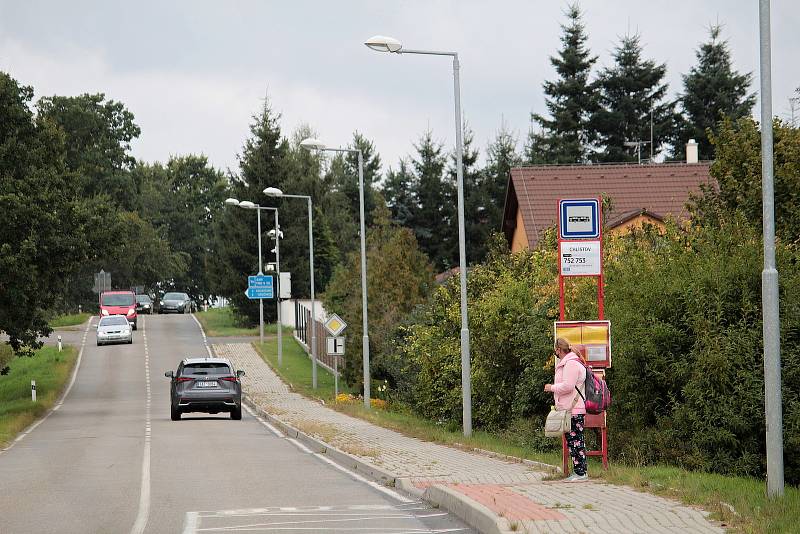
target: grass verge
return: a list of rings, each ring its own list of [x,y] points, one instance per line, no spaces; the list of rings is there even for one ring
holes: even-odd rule
[[[38,350],[33,357],[17,357],[10,359],[8,375],[0,376],[0,447],[4,447],[21,431],[47,412],[57,400],[64,388],[73,369],[77,356],[77,349],[67,345],[60,354],[56,347],[44,347]],[[31,401],[31,380],[36,380],[37,399],[35,403]],[[10,350],[9,346],[2,346],[0,350]]]
[[[603,470],[598,459],[590,458],[590,475],[610,483],[629,486],[711,511],[711,518],[722,522],[726,527],[749,534],[797,533],[797,518],[800,514],[800,489],[787,486],[783,500],[770,500],[765,497],[765,481],[753,478],[733,477],[691,471],[671,466],[630,466],[612,463],[608,470]],[[362,403],[334,403],[333,376],[324,367],[318,367],[318,389],[311,388],[311,363],[304,350],[293,338],[284,339],[283,366],[279,368],[277,364],[277,342],[273,340],[254,345],[264,359],[295,391],[308,397],[323,399],[329,407],[389,429],[424,440],[467,449],[477,448],[520,458],[524,458],[557,466],[562,465],[560,452],[540,452],[530,446],[531,436],[525,433],[541,432],[534,427],[498,434],[476,430],[470,438],[464,437],[459,430],[452,430],[397,407],[387,410],[365,409]],[[341,392],[350,392],[346,386],[340,383]]]
[[[91,315],[90,313],[83,312],[85,313],[78,313],[62,315],[57,316],[50,320],[49,324],[52,328],[56,328],[80,325],[84,323]]]
[[[195,315],[201,323],[207,336],[211,337],[252,336],[259,336],[259,330],[258,326],[253,327],[243,326],[229,306],[224,308],[211,308],[204,312],[198,312]],[[264,327],[265,334],[272,335],[277,335],[277,324],[265,324]],[[289,335],[293,330],[289,327],[284,327],[283,331]]]

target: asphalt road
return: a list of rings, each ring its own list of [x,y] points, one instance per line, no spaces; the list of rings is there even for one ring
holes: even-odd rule
[[[142,316],[132,345],[95,346],[94,329],[88,331],[77,377],[63,404],[27,435],[0,454],[0,533],[181,533],[227,531],[268,532],[369,532],[373,533],[474,532],[442,511],[406,498],[392,490],[371,484],[278,434],[245,411],[242,421],[231,421],[226,413],[212,416],[189,414],[177,423],[169,419],[169,382],[163,372],[175,369],[182,358],[207,354],[198,325],[190,315],[164,316]]]

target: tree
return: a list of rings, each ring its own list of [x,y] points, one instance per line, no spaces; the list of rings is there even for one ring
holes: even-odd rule
[[[390,212],[382,202],[378,202],[375,211],[375,222],[367,238],[367,280],[371,368],[373,379],[390,380],[392,388],[397,385],[396,374],[402,361],[398,356],[392,342],[394,331],[413,309],[426,300],[433,286],[433,271],[427,258],[420,250],[410,229],[397,226],[389,220]],[[363,386],[362,361],[362,320],[360,251],[350,252],[344,263],[338,266],[322,298],[327,310],[339,314],[348,324],[348,347],[343,375],[348,384]]]
[[[480,262],[485,256],[486,239],[489,232],[486,216],[486,207],[488,200],[484,186],[484,175],[477,166],[478,151],[472,147],[474,140],[474,134],[465,122],[463,128],[462,172],[463,176],[465,231],[465,243],[468,263]],[[457,216],[457,179],[456,156],[454,152],[451,156],[450,166],[448,171],[449,181],[449,187],[445,190],[452,195],[445,198],[446,206],[453,212],[451,227],[454,233],[447,236],[442,236],[443,243],[446,247],[445,254],[453,259],[454,263],[459,260],[459,232]]]
[[[372,213],[375,208],[374,185],[378,183],[381,177],[380,173],[381,165],[380,155],[376,152],[373,142],[367,139],[357,131],[353,135],[353,140],[347,148],[351,150],[358,150],[362,151],[363,165],[364,187],[365,222],[368,227],[372,225]],[[360,211],[358,172],[358,154],[349,152],[344,155],[343,173],[337,174],[333,186],[347,197],[352,212],[358,219]]]
[[[34,90],[30,87],[21,85],[6,73],[0,73],[0,274],[0,329],[9,336],[9,343],[15,352],[27,353],[40,346],[36,336],[49,334],[51,330],[46,321],[47,312],[59,299],[65,279],[88,258],[91,252],[91,244],[88,239],[91,209],[77,195],[76,186],[67,169],[63,133],[49,117],[34,117],[30,107]]]
[[[569,23],[562,25],[563,34],[561,38],[562,48],[557,55],[549,58],[560,79],[553,81],[547,81],[543,84],[550,119],[534,112],[531,116],[532,122],[539,124],[540,132],[530,131],[526,148],[526,159],[531,163],[581,163],[586,161],[595,136],[590,126],[590,117],[597,107],[597,97],[596,90],[589,80],[592,67],[597,60],[597,56],[592,56],[586,45],[588,37],[581,19],[582,14],[577,4],[573,4],[568,7],[566,14]]]
[[[741,74],[733,69],[731,54],[727,41],[720,40],[721,26],[715,25],[709,29],[710,40],[700,46],[696,53],[698,63],[683,77],[684,91],[679,98],[683,119],[679,126],[679,132],[673,148],[673,156],[680,157],[688,140],[693,138],[699,144],[698,151],[700,159],[713,159],[714,153],[707,134],[709,130],[714,131],[716,126],[723,116],[728,116],[734,120],[750,114],[756,101],[755,95],[748,92],[752,79],[752,73]]]
[[[593,128],[597,131],[600,151],[593,156],[596,161],[609,162],[637,161],[635,148],[625,147],[626,142],[650,140],[652,119],[653,154],[658,154],[665,143],[674,138],[674,130],[676,118],[675,103],[664,100],[669,86],[663,82],[666,72],[666,63],[657,64],[652,60],[642,59],[642,48],[639,35],[625,36],[614,52],[614,66],[603,70],[595,83],[599,91],[599,106],[592,117]]]
[[[456,238],[456,229],[454,225],[454,208],[448,204],[447,200],[453,198],[452,185],[443,178],[446,158],[443,152],[442,144],[433,140],[432,132],[428,130],[415,145],[417,156],[412,162],[416,176],[415,182],[417,186],[416,196],[418,204],[414,215],[412,228],[422,250],[430,257],[435,269],[444,271],[456,263],[456,257],[453,253],[452,241]]]
[[[483,208],[482,216],[485,221],[482,227],[483,234],[480,238],[483,250],[475,257],[482,261],[488,252],[489,237],[492,232],[502,232],[502,219],[506,193],[510,176],[511,168],[520,165],[521,159],[516,150],[517,140],[513,133],[508,130],[505,124],[501,123],[500,128],[487,148],[487,162],[483,172],[483,181],[480,188]]]
[[[140,135],[141,130],[134,122],[134,116],[122,103],[111,100],[106,101],[104,93],[92,94],[87,93],[76,97],[54,96],[40,99],[37,106],[39,116],[56,124],[65,133],[65,164],[68,170],[74,172],[79,183],[79,189],[84,197],[105,192],[119,205],[128,210],[133,209],[137,190],[133,187],[127,172],[133,167],[135,160],[130,154],[131,142]]]
[[[249,300],[244,294],[247,276],[257,273],[259,264],[258,251],[258,240],[263,238],[256,233],[256,212],[248,210],[230,207],[221,211],[213,226],[215,252],[210,263],[211,271],[211,282],[214,292],[229,298],[239,314],[246,317],[251,324],[259,321],[258,302]],[[280,187],[285,180],[289,147],[287,141],[282,138],[279,122],[280,115],[273,111],[268,101],[265,101],[260,113],[254,117],[250,129],[251,135],[245,142],[242,154],[239,158],[241,174],[230,177],[227,195],[243,200],[249,200],[264,205],[276,205],[274,201],[264,200],[263,189],[272,186]],[[270,306],[265,306],[265,316],[269,321],[277,314]],[[270,224],[262,220],[262,230],[265,234]]]
[[[188,292],[193,298],[208,299],[212,293],[207,266],[213,253],[212,224],[222,211],[228,182],[223,174],[209,165],[206,156],[187,155],[171,158],[166,166],[139,164],[132,172],[135,181],[140,184],[140,214],[162,231],[172,250],[183,254],[188,264],[185,274],[170,279],[162,287]]]
[[[716,179],[717,188],[707,188],[702,196],[695,200],[693,215],[697,220],[716,220],[720,213],[741,212],[751,224],[759,228],[762,223],[761,136],[759,125],[752,117],[743,117],[735,121],[727,117],[719,123],[716,133],[712,133],[710,140],[716,156],[709,173]],[[775,228],[777,237],[784,242],[795,243],[800,237],[800,130],[777,119],[773,121],[774,155]]]
[[[409,227],[413,224],[413,219],[417,206],[416,192],[418,185],[408,160],[403,158],[399,160],[398,170],[394,171],[390,166],[381,192],[391,212],[391,221],[399,225]]]

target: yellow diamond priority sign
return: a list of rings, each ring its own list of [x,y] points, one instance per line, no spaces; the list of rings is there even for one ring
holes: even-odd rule
[[[325,321],[324,326],[332,336],[337,336],[343,331],[344,331],[347,325],[337,314],[333,314]]]

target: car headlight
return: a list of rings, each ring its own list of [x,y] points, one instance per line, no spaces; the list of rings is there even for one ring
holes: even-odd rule
[[[129,316],[134,314],[135,313],[135,309],[132,308],[128,310],[127,315]]]
[[[161,302],[160,300],[160,305],[163,306],[164,304],[163,299]]]
[[[102,309],[101,312],[102,315],[106,316],[110,315],[109,314],[108,310],[104,309]]]
[[[146,304],[145,303],[144,308],[150,308],[150,304]]]

